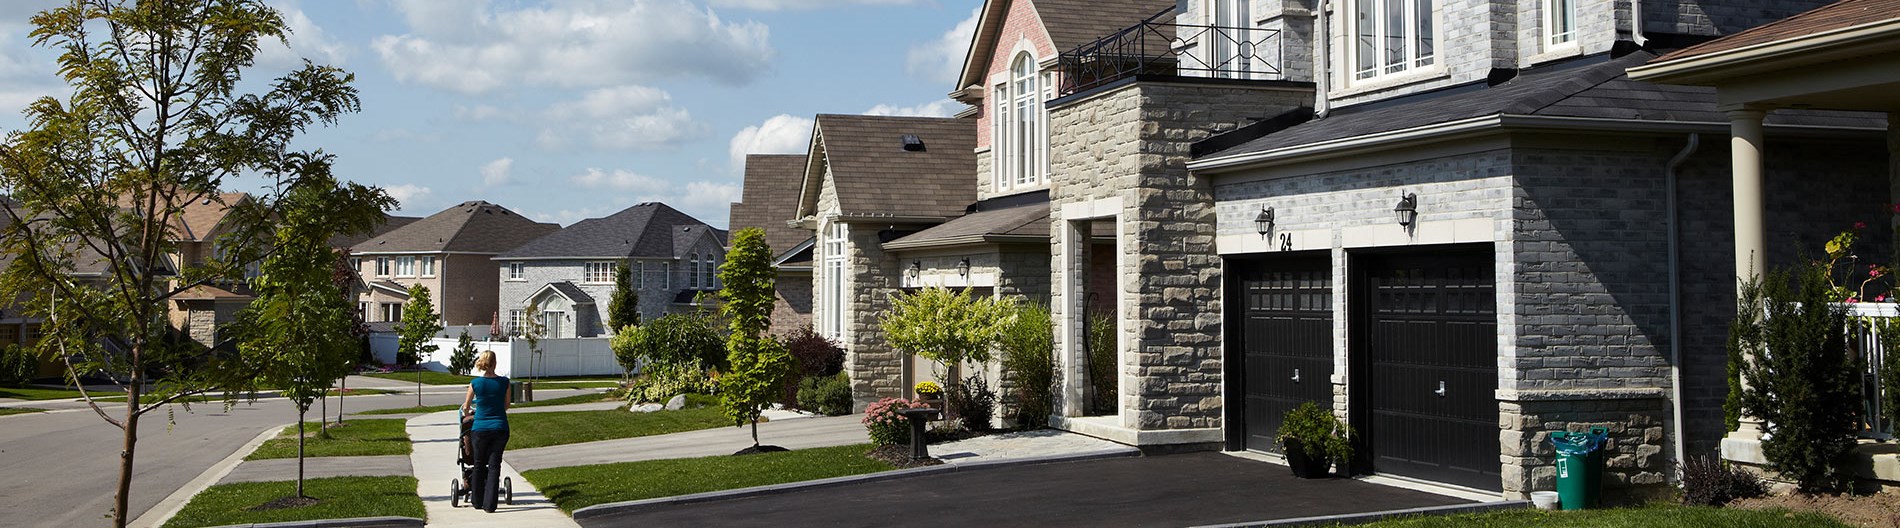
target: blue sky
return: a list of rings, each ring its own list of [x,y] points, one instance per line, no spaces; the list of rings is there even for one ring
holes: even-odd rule
[[[404,202],[400,214],[422,217],[468,199],[495,202],[539,220],[563,223],[602,216],[643,201],[663,201],[718,227],[726,227],[728,203],[739,199],[743,153],[803,153],[814,113],[949,115],[963,107],[946,99],[974,27],[978,0],[265,0],[282,12],[293,30],[290,47],[270,44],[247,80],[271,78],[307,58],[356,73],[364,111],[306,137],[303,146],[337,154],[339,176],[384,187]],[[63,95],[49,51],[28,46],[29,16],[58,0],[7,0],[0,7],[0,131],[24,127],[19,110],[36,96]]]

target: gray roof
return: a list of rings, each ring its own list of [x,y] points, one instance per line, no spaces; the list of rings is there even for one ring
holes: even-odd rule
[[[947,218],[961,215],[965,207],[976,200],[975,119],[840,115],[820,114],[815,123],[813,152],[824,155],[835,184],[842,213],[849,215]],[[815,204],[817,188],[809,186],[823,174],[807,174],[801,200]],[[905,151],[902,137],[913,134],[925,143],[922,151]]]
[[[561,228],[556,224],[535,222],[501,206],[483,201],[472,201],[462,203],[430,216],[397,228],[352,247],[355,253],[424,252],[502,253]]]
[[[884,249],[896,250],[981,243],[1048,243],[1050,221],[1048,201],[992,210],[978,211],[883,244]]]
[[[1726,124],[1729,118],[1717,108],[1714,88],[1657,84],[1629,80],[1624,70],[1643,64],[1657,55],[1647,51],[1638,51],[1616,58],[1601,54],[1525,70],[1512,79],[1491,87],[1482,81],[1419,94],[1335,109],[1325,118],[1308,121],[1199,158],[1203,159],[1252,153],[1501,114],[1512,115],[1593,118],[1645,121]],[[1768,125],[1796,125],[1883,128],[1885,122],[1874,114],[1805,110],[1782,110],[1768,114]]]
[[[553,258],[674,258],[684,255],[700,237],[709,232],[723,245],[725,233],[663,203],[648,202],[635,205],[609,216],[584,220],[502,253],[496,259]]]
[[[569,281],[550,282],[546,286],[552,288],[575,304],[591,304],[595,302],[594,298]]]
[[[786,222],[796,218],[800,187],[806,168],[807,155],[747,155],[741,201],[732,204],[728,228],[735,230],[751,227],[764,228],[767,243],[774,253],[788,250],[811,236],[811,231],[789,226]]]
[[[366,233],[348,234],[341,234],[333,236],[330,241],[330,246],[334,248],[350,248],[365,241],[378,237],[396,229],[403,227],[421,220],[421,217],[416,217],[385,215],[384,221]]]

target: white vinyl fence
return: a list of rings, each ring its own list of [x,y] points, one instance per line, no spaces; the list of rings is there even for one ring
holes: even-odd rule
[[[525,339],[513,339],[507,342],[489,341],[473,341],[477,351],[494,351],[497,356],[497,374],[516,378],[566,376],[594,376],[621,375],[623,371],[612,352],[605,337],[587,338],[543,339],[539,342],[540,355],[532,353]],[[430,342],[438,347],[436,351],[423,355],[422,365],[430,370],[446,372],[459,339],[437,338]],[[397,340],[395,334],[372,334],[371,349],[377,360],[386,364],[396,364]]]

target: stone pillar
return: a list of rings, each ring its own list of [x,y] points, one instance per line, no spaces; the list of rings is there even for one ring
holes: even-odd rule
[[[1733,199],[1735,270],[1738,288],[1742,282],[1758,279],[1766,270],[1765,253],[1763,153],[1764,142],[1763,123],[1766,113],[1764,109],[1752,105],[1725,109],[1731,121],[1731,151]],[[1745,412],[1740,419],[1738,430],[1731,433],[1724,441],[1724,453],[1731,451],[1731,439],[1758,444],[1761,434],[1761,420]],[[1743,361],[1752,361],[1753,357],[1745,356]]]

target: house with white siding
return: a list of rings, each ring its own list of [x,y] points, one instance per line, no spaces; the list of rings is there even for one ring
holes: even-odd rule
[[[640,203],[609,216],[583,220],[492,257],[499,273],[490,279],[497,281],[505,333],[519,334],[530,305],[543,319],[547,338],[593,337],[611,335],[617,330],[607,327],[607,312],[615,284],[615,267],[626,266],[630,271],[642,320],[650,320],[671,312],[694,309],[698,296],[719,290],[717,271],[725,256],[726,233],[660,202]]]

